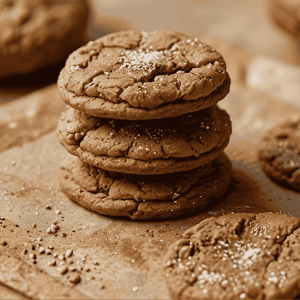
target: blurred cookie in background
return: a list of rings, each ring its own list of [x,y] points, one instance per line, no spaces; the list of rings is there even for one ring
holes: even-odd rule
[[[71,52],[86,42],[88,38],[87,31],[89,15],[89,8],[86,0],[0,0],[0,7],[0,78],[33,72],[44,67],[50,66],[66,59]]]
[[[272,0],[269,4],[269,8],[271,17],[276,24],[282,29],[295,37],[300,40],[300,0]]]
[[[276,125],[270,129],[261,137],[260,142],[259,161],[264,172],[274,181],[288,188],[294,189],[300,191],[300,117],[296,116],[291,119]]]

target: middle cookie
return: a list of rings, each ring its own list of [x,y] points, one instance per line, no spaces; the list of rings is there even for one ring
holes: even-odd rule
[[[190,170],[206,164],[220,155],[228,143],[231,132],[231,122],[227,113],[216,106],[193,113],[167,119],[140,121],[114,120],[90,116],[80,111],[69,108],[62,115],[59,121],[57,133],[60,143],[72,154],[77,156],[84,162],[109,171],[114,171],[132,174],[163,174]]]

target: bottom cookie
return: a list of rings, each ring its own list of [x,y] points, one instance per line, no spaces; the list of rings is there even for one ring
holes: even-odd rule
[[[62,191],[72,200],[86,208],[101,214],[112,216],[125,216],[134,219],[146,219],[178,217],[199,211],[204,208],[207,204],[219,198],[224,195],[231,181],[231,163],[225,154],[223,154],[206,165],[190,171],[160,175],[136,175],[113,172],[106,171],[87,164],[83,162],[76,157],[71,157],[66,160],[61,167],[60,171],[59,180]]]
[[[218,299],[226,300],[245,299],[291,299],[300,294],[299,284],[300,280],[300,219],[290,215],[273,213],[251,214],[241,213],[222,216],[218,218],[212,218],[206,219],[188,230],[182,235],[182,239],[171,245],[165,257],[164,266],[165,277],[170,293],[174,299],[190,300],[203,299],[213,300]]]

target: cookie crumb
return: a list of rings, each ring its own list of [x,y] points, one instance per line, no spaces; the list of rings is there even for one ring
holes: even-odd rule
[[[65,274],[68,270],[68,266],[67,265],[62,265],[64,266],[58,268],[56,269],[60,272],[58,273],[62,275]]]
[[[72,256],[73,252],[73,251],[74,250],[70,249],[66,251],[65,256],[66,258],[67,256],[67,258]]]
[[[55,266],[56,264],[56,260],[54,259],[48,262],[49,267],[50,266]]]
[[[76,284],[80,282],[81,280],[81,278],[79,274],[77,273],[73,273],[69,275],[68,274],[67,280],[71,283]]]

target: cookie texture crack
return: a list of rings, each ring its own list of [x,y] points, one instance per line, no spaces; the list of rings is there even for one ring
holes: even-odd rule
[[[299,260],[297,252],[300,246],[300,220],[293,216],[275,213],[249,214],[236,214],[207,219],[183,233],[183,239],[176,242],[170,247],[166,256],[164,268],[167,282],[172,296],[177,299],[236,299],[240,298],[251,299],[270,299],[293,298],[298,294],[297,286],[300,279],[299,270]]]
[[[120,216],[127,216],[133,219],[145,219],[174,217],[197,211],[202,209],[211,201],[217,199],[225,193],[231,181],[231,164],[226,156],[223,154],[215,160],[200,168],[185,172],[165,175],[150,175],[144,176],[134,175],[116,172],[110,172],[84,163],[77,158],[73,157],[68,159],[61,167],[60,176],[60,182],[62,189],[72,200],[89,209],[102,214]]]
[[[162,31],[143,34],[135,31],[114,33],[89,43],[85,46],[80,48],[69,57],[62,72],[64,88],[78,96],[87,96],[99,98],[114,103],[128,103],[132,108],[155,109],[166,103],[182,100],[189,101],[208,96],[223,84],[227,75],[225,62],[221,55],[209,46],[202,43],[197,39],[192,39],[187,36],[174,31]]]
[[[91,154],[97,156],[106,156],[116,159],[134,159],[146,162],[147,161],[155,163],[158,160],[165,160],[171,158],[181,159],[186,157],[191,159],[195,158],[199,158],[206,153],[217,149],[222,146],[231,133],[231,123],[229,117],[225,111],[221,110],[214,106],[205,110],[191,114],[184,115],[179,117],[161,120],[145,121],[123,121],[93,117],[79,111],[69,108],[62,115],[58,125],[57,135],[59,140],[66,149],[72,154],[79,156]]]
[[[259,155],[259,160],[264,172],[274,180],[280,184],[293,189],[300,190],[300,151],[299,134],[300,136],[299,118],[293,120],[289,120],[281,124],[279,124],[270,129],[262,136],[261,140]]]
[[[149,109],[131,107],[128,103],[123,101],[118,103],[114,103],[106,100],[100,97],[83,95],[84,96],[79,96],[72,92],[68,91],[64,84],[65,78],[64,70],[62,70],[58,79],[58,85],[60,94],[63,100],[69,105],[74,108],[85,112],[91,115],[107,118],[121,119],[138,120],[163,119],[161,118],[173,117],[207,108],[215,104],[222,99],[228,94],[230,86],[230,79],[227,73],[223,84],[206,97],[202,97],[192,101],[187,101],[180,99],[163,104],[154,109],[148,110]]]

